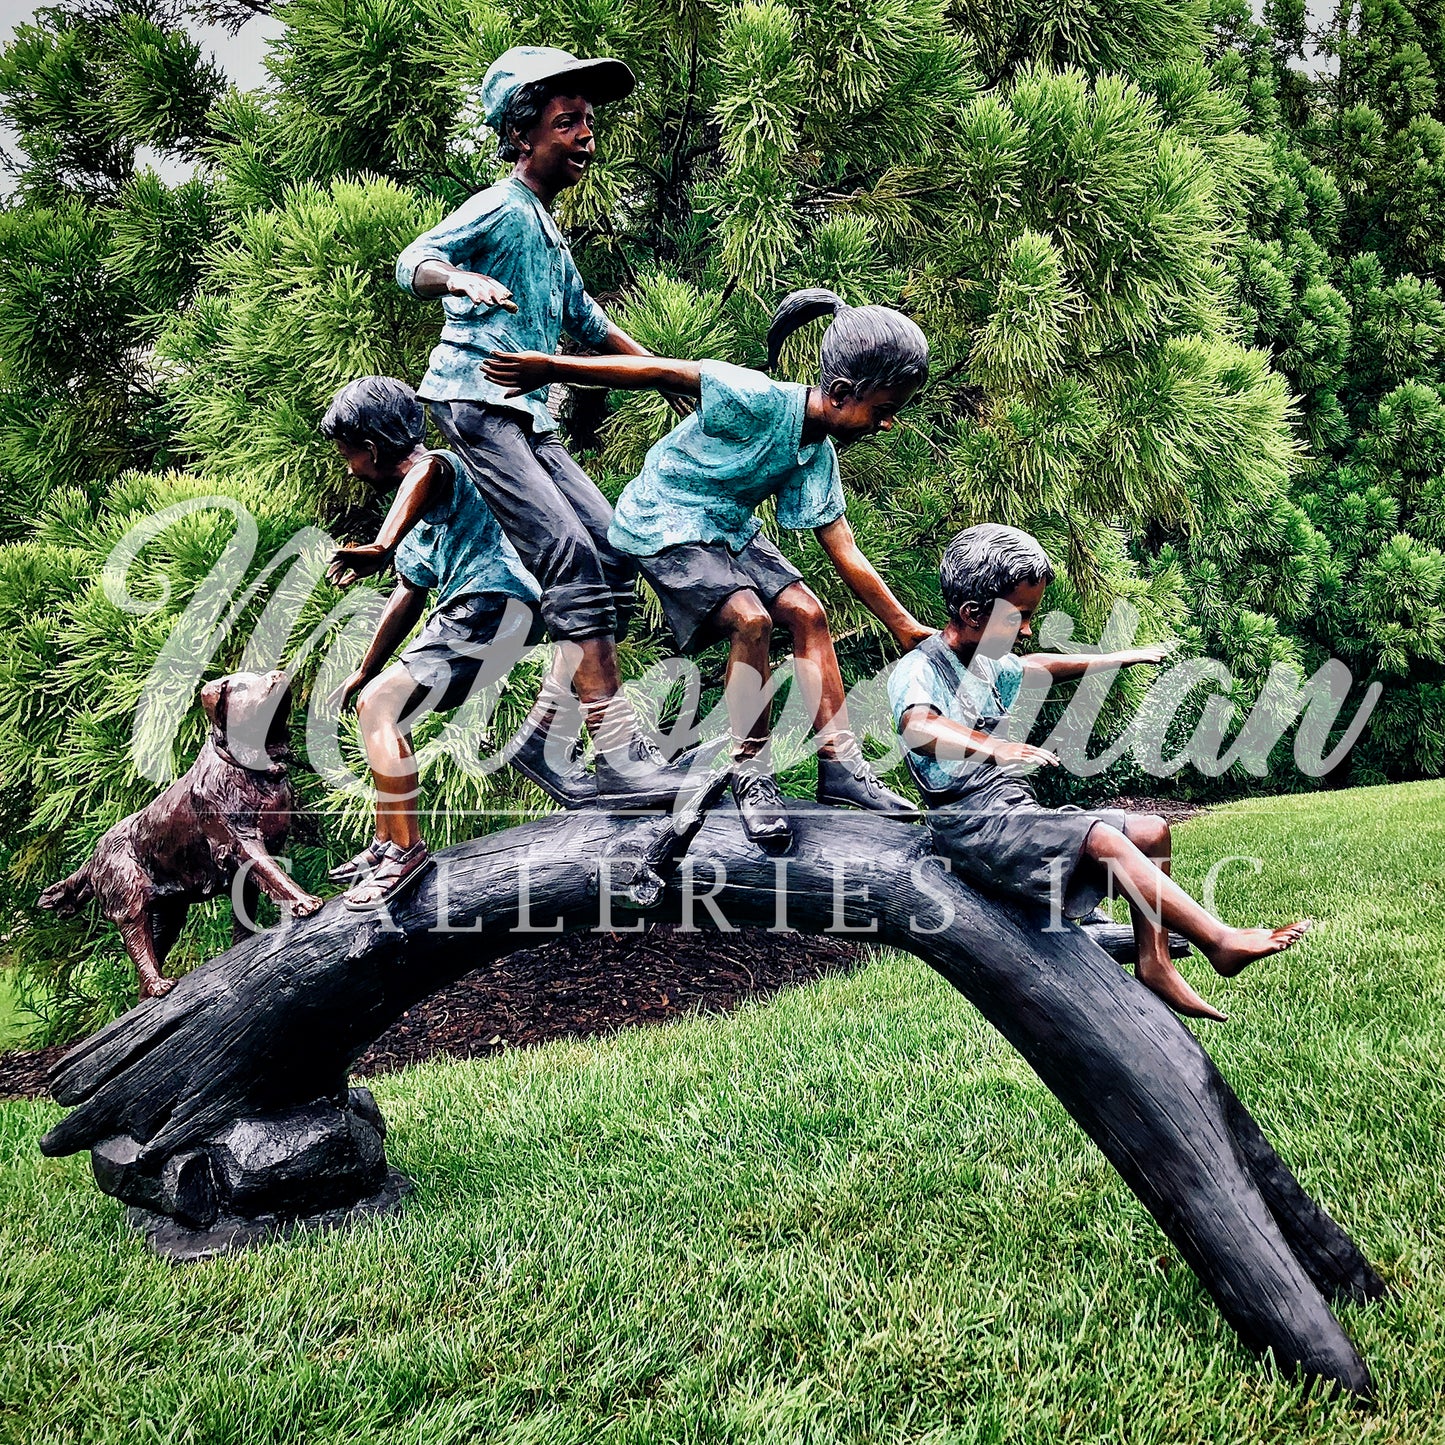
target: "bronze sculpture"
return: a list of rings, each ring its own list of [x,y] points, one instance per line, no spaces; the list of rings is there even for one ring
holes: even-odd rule
[[[119,929],[137,974],[141,999],[164,996],[175,984],[160,971],[183,926],[190,904],[230,894],[240,869],[276,903],[296,917],[306,917],[321,908],[322,900],[304,891],[282,868],[272,852],[283,847],[291,825],[292,789],[287,770],[286,730],[290,709],[290,682],[284,671],[263,674],[239,673],[207,683],[200,696],[211,725],[210,735],[190,769],[150,803],[105,833],[82,868],[41,893],[39,905],[68,917],[92,899]]]

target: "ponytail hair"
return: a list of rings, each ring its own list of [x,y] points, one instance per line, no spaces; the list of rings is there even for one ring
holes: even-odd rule
[[[792,292],[781,301],[771,322],[767,339],[769,370],[775,372],[784,343],[798,328],[826,314],[833,317],[823,336],[821,347],[821,384],[826,391],[836,380],[846,381],[855,394],[875,388],[915,388],[928,379],[928,343],[921,329],[911,319],[892,309],[876,305],[851,307],[833,292],[819,287]]]

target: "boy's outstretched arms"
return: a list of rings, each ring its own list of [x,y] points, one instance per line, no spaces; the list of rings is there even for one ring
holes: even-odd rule
[[[370,643],[357,669],[327,699],[344,712],[363,687],[381,672],[399,645],[419,619],[425,607],[427,592],[402,580],[389,597]]]
[[[1175,643],[1164,643],[1110,653],[1088,654],[1075,654],[1031,653],[1022,659],[1026,671],[1044,672],[1054,681],[1073,680],[1084,676],[1088,672],[1142,665],[1160,665],[1173,650]]]
[[[440,500],[445,486],[450,484],[447,464],[437,457],[429,455],[410,469],[403,480],[373,543],[339,548],[333,553],[327,571],[327,580],[333,585],[345,588],[364,577],[375,575],[385,569],[403,538],[429,509]]]
[[[903,650],[909,651],[936,631],[920,623],[899,601],[859,547],[846,517],[839,517],[832,522],[815,529],[814,534],[845,583],[890,632]]]
[[[652,389],[695,396],[701,395],[701,373],[699,363],[639,354],[581,357],[524,352],[516,353],[493,353],[483,365],[487,379],[508,388],[507,396],[518,396],[557,381],[620,389]]]
[[[998,737],[950,720],[935,710],[916,705],[905,712],[899,722],[899,732],[905,747],[922,754],[942,759],[959,760],[987,759],[1000,766],[1017,765],[1058,766],[1060,759],[1048,750]]]

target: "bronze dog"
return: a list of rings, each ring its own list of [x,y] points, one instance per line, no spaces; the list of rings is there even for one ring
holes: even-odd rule
[[[263,674],[241,673],[207,683],[200,696],[211,725],[211,734],[189,771],[142,809],[119,822],[101,838],[89,860],[76,873],[45,890],[38,903],[67,917],[93,897],[104,915],[117,925],[138,975],[141,998],[161,996],[175,984],[160,969],[184,924],[189,905],[228,893],[242,868],[272,900],[300,918],[316,912],[323,901],[300,888],[277,863],[270,850],[282,848],[290,827],[293,795],[286,769],[286,729],[291,703],[289,681],[282,671]]]

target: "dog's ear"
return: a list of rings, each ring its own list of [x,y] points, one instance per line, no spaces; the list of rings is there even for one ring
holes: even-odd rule
[[[208,718],[214,727],[224,730],[226,723],[227,704],[230,687],[230,678],[220,678],[207,683],[201,691],[200,700]]]

